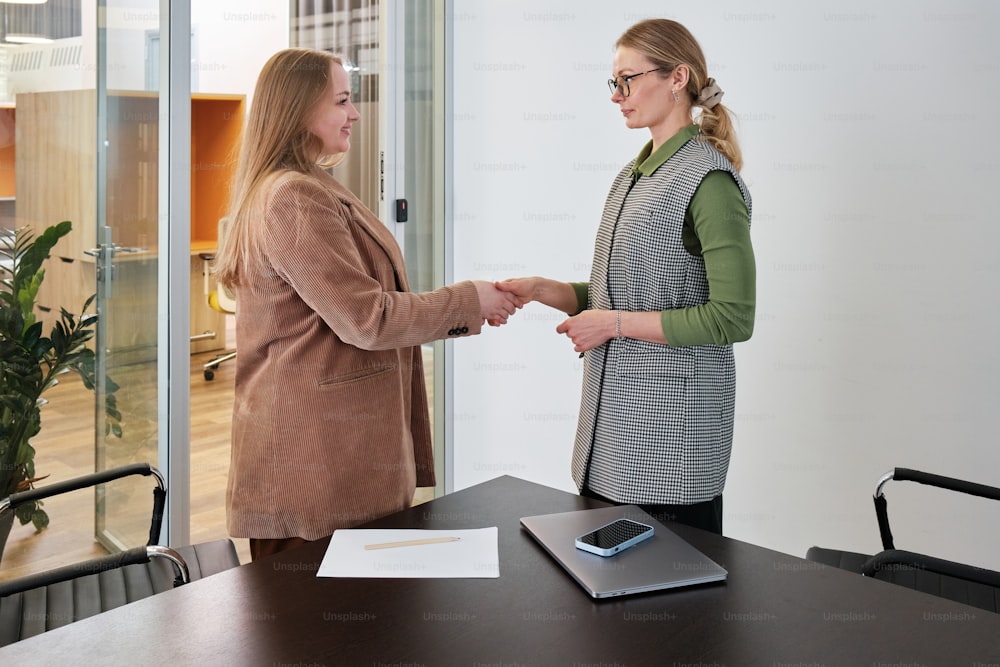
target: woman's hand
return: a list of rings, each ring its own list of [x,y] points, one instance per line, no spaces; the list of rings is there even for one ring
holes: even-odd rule
[[[524,303],[515,295],[498,289],[495,284],[487,281],[478,280],[473,281],[476,287],[481,309],[481,318],[491,326],[499,326],[506,323],[509,316],[514,314]]]
[[[565,334],[573,341],[575,352],[585,352],[600,346],[615,336],[617,311],[601,310],[586,310],[565,320],[557,326],[556,333]]]
[[[538,277],[524,277],[522,278],[512,278],[494,283],[495,287],[499,290],[506,292],[516,297],[522,306],[537,299],[537,294],[540,282],[543,280]]]
[[[569,314],[577,312],[580,308],[576,293],[571,284],[542,277],[528,277],[512,278],[494,283],[498,289],[518,297],[519,306],[535,301]]]

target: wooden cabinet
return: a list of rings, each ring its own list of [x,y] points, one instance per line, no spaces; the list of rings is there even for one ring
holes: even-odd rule
[[[108,116],[116,120],[108,133],[107,151],[108,171],[103,221],[98,219],[97,128],[97,95],[94,89],[17,94],[16,141],[16,224],[40,231],[61,220],[72,220],[74,230],[55,247],[39,295],[39,305],[52,310],[46,320],[57,320],[60,306],[77,313],[96,288],[95,259],[84,252],[97,246],[99,227],[111,226],[115,245],[140,251],[127,258],[129,278],[113,298],[147,300],[156,294],[155,262],[158,252],[158,221],[159,159],[159,100],[155,95],[134,92],[109,95]],[[219,349],[224,346],[225,318],[209,308],[204,292],[203,262],[198,253],[216,248],[218,219],[225,214],[244,117],[244,96],[196,94],[192,98],[191,237],[191,327],[194,334],[216,330],[217,338],[192,342],[192,352]],[[112,336],[141,346],[150,341],[132,340],[135,331],[121,331]],[[3,145],[0,140],[0,198],[5,193]],[[0,138],[4,119],[0,109]]]
[[[95,91],[80,90],[61,93],[46,93],[19,95],[18,120],[16,127],[16,219],[18,227],[27,226],[38,235],[48,226],[67,219],[73,222],[73,231],[58,243],[45,267],[46,276],[38,294],[38,305],[48,314],[43,317],[47,323],[57,320],[60,306],[78,314],[88,296],[94,292],[93,260],[84,259],[83,249],[93,247],[96,236],[96,150]],[[92,265],[87,268],[77,265],[81,262]]]

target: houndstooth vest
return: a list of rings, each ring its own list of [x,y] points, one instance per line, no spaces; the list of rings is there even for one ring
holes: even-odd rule
[[[575,482],[617,502],[647,504],[689,504],[709,500],[723,492],[732,444],[735,395],[735,376],[732,345],[703,345],[675,347],[620,337],[586,353],[582,398],[571,471]],[[714,169],[731,173],[750,212],[752,199],[736,168],[712,146],[693,137],[650,176],[632,180],[633,159],[617,176],[608,195],[597,236],[589,288],[589,308],[643,312],[671,310],[707,303],[709,288],[702,257],[689,254],[682,242],[684,215],[695,192],[705,176]]]

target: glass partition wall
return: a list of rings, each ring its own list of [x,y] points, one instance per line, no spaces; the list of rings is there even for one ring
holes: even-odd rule
[[[158,0],[129,0],[127,5],[115,0],[99,0],[95,109],[88,109],[89,99],[76,111],[83,117],[96,110],[96,218],[92,227],[80,230],[94,244],[83,252],[93,262],[98,320],[96,343],[97,373],[95,421],[95,467],[98,471],[133,463],[150,463],[160,468],[172,486],[177,480],[168,466],[170,439],[162,437],[161,406],[169,390],[168,377],[158,359],[165,350],[159,325],[161,308],[160,271],[173,249],[160,242],[161,198],[167,195],[158,187],[162,153],[159,128],[161,91],[159,78],[151,78],[143,61],[135,57],[135,44],[145,45],[147,34],[159,34]],[[143,544],[148,539],[150,479],[131,477],[98,487],[95,498],[95,527],[98,540],[111,552]],[[120,427],[112,430],[106,422],[107,402],[113,400],[121,417]],[[126,18],[126,12],[135,12],[137,18]]]
[[[73,220],[73,233],[55,248],[39,298],[50,321],[62,307],[78,313],[88,295],[98,294],[92,310],[102,316],[96,348],[103,378],[95,394],[69,375],[50,391],[35,445],[38,471],[49,483],[128,462],[150,462],[166,471],[172,500],[172,543],[189,534],[192,542],[226,537],[224,499],[229,460],[229,431],[234,365],[222,366],[211,383],[203,378],[200,364],[215,351],[232,346],[233,321],[211,311],[206,305],[209,280],[203,257],[212,251],[244,118],[259,68],[272,52],[293,44],[329,50],[346,56],[362,121],[354,129],[351,154],[334,171],[392,230],[403,247],[413,290],[430,290],[444,283],[443,125],[443,0],[48,0],[50,42],[27,44],[0,43],[0,223],[39,230],[63,219]],[[7,544],[0,579],[145,542],[151,503],[150,480],[138,479],[100,489],[93,503],[77,496],[48,502],[52,527],[36,535],[30,526],[16,526]],[[437,453],[439,490],[444,488],[444,342],[423,346]],[[181,40],[184,64],[190,61],[189,92],[173,92],[172,111],[164,111],[165,93],[178,57],[161,44],[180,12],[190,21],[190,31],[174,29],[173,41]],[[108,396],[118,402],[121,436],[104,421]],[[178,95],[191,95],[190,114],[177,123]],[[58,7],[75,6],[78,26],[69,30]],[[407,198],[409,221],[397,223],[393,203]],[[16,6],[0,2],[0,19],[11,17]],[[191,155],[166,152],[187,141]],[[15,26],[7,20],[0,41]],[[245,539],[236,543],[246,561]]]
[[[387,224],[402,246],[413,291],[429,291],[444,284],[444,49],[444,2],[440,0],[411,0],[403,3],[384,0],[298,0],[292,2],[291,45],[332,51],[343,57],[351,73],[352,93],[362,119],[352,131],[352,147],[346,159],[331,172],[354,192]],[[444,489],[445,369],[444,342],[424,345],[425,370],[435,442],[439,494]],[[407,222],[397,222],[395,201],[406,198],[408,211]],[[417,499],[427,499],[433,492],[421,489]]]
[[[408,199],[409,218],[402,236],[408,271],[414,289],[421,291],[434,289],[450,281],[446,273],[445,196],[445,83],[444,49],[445,9],[442,1],[424,0],[402,3],[402,16],[398,17],[403,35],[402,44],[394,69],[401,81],[402,97],[389,106],[395,111],[405,139],[395,145],[397,185],[402,184],[402,191],[396,195]],[[449,376],[445,341],[424,346],[424,358],[428,376],[428,390],[434,435],[437,485],[435,495],[444,494],[449,468],[445,444],[449,434],[449,421],[446,417]]]
[[[160,333],[162,285],[169,283],[160,260],[169,254],[159,241],[165,219],[160,210],[159,87],[149,84],[143,64],[146,35],[159,31],[158,0],[73,2],[75,12],[61,11],[58,1],[37,6],[43,20],[32,22],[33,40],[16,40],[15,14],[3,3],[3,82],[14,126],[12,209],[14,225],[38,234],[59,221],[70,220],[73,230],[52,249],[37,300],[38,315],[49,331],[65,308],[76,316],[97,313],[96,337],[90,342],[96,354],[96,387],[88,388],[74,375],[63,376],[46,394],[47,404],[41,410],[41,431],[34,439],[36,476],[45,484],[127,463],[148,462],[166,471],[168,439],[161,436],[163,398],[168,379],[156,365],[168,343]],[[95,490],[92,504],[85,501],[85,492],[46,501],[51,526],[38,534],[18,532],[5,555],[5,568],[22,546],[32,559],[50,567],[62,556],[69,561],[94,554],[93,537],[109,552],[146,543],[152,506],[150,479],[130,478]],[[76,30],[67,33],[68,19],[76,16]]]
[[[333,175],[348,187],[372,210],[378,212],[382,195],[378,154],[380,133],[379,94],[380,70],[379,64],[380,0],[292,0],[291,5],[290,46],[311,48],[333,52],[342,58],[349,72],[352,86],[352,99],[362,118],[352,129],[352,147],[345,160],[332,170]]]

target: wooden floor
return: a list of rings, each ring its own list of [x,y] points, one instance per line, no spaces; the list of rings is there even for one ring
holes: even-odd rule
[[[213,352],[191,357],[191,408],[191,544],[226,538],[225,493],[230,457],[230,431],[235,371],[235,362],[222,364],[211,382],[204,380],[202,364],[213,357]],[[106,550],[94,540],[95,511],[93,491],[82,490],[45,500],[45,508],[50,517],[50,527],[37,534],[31,525],[22,526],[15,522],[0,563],[0,581],[106,554]],[[59,385],[45,393],[48,403],[42,410],[42,430],[33,440],[36,450],[36,473],[49,476],[48,481],[59,481],[94,471],[94,398],[75,375],[66,374]],[[139,502],[147,535],[152,482],[147,497],[144,490]],[[242,564],[250,561],[247,539],[233,539]],[[434,489],[418,489],[415,504],[431,499]],[[428,372],[434,366],[428,357],[425,361]],[[428,392],[432,391],[433,384],[428,377]]]

